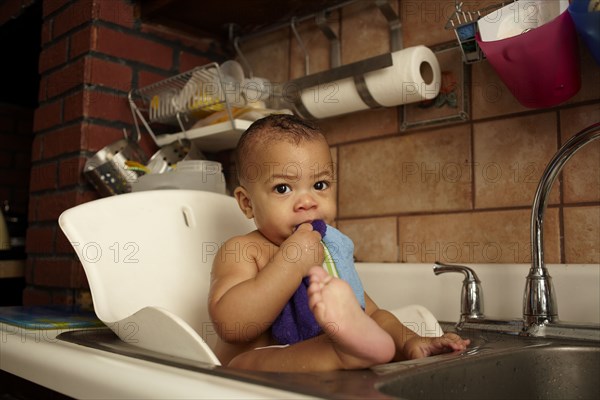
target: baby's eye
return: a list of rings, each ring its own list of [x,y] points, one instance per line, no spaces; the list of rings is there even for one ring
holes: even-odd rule
[[[314,187],[315,190],[317,190],[321,191],[326,189],[330,186],[329,185],[327,182],[323,181],[318,181],[320,182],[316,182],[313,187]]]
[[[274,187],[274,191],[279,194],[285,194],[292,190],[291,189],[288,184],[279,184]]]

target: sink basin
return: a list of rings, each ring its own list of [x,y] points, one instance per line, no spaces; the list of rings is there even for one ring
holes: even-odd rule
[[[513,349],[507,348],[500,351],[477,351],[445,361],[425,366],[397,375],[391,380],[381,383],[377,387],[381,393],[397,398],[408,399],[552,399],[597,399],[600,395],[600,349],[597,345],[548,343]]]

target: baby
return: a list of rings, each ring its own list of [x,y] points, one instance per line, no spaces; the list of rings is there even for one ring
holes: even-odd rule
[[[247,218],[253,218],[257,229],[247,235],[232,238],[222,245],[214,260],[209,298],[209,312],[219,337],[215,350],[222,364],[239,368],[270,371],[323,371],[366,368],[394,360],[413,359],[450,351],[464,350],[469,342],[452,333],[436,338],[420,337],[401,324],[391,313],[381,309],[364,292],[364,310],[351,287],[346,281],[329,275],[323,267],[325,256],[320,234],[310,223],[319,219],[330,225],[336,217],[336,192],[334,167],[328,145],[321,131],[311,123],[289,115],[273,115],[254,122],[242,136],[236,150],[236,165],[240,186],[235,189],[234,194],[241,210]],[[278,342],[273,335],[272,326],[307,276],[309,283],[305,291],[308,303],[321,332],[315,336],[291,344]]]

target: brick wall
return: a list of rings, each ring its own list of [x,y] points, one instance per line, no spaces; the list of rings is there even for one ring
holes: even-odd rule
[[[24,293],[24,304],[85,304],[90,301],[85,275],[70,245],[57,225],[57,217],[66,209],[97,198],[96,192],[86,181],[81,172],[86,159],[105,146],[123,137],[123,129],[131,131],[133,122],[127,99],[128,92],[133,88],[141,87],[211,61],[222,61],[225,57],[218,43],[207,40],[192,38],[164,28],[147,25],[139,20],[135,2],[124,0],[44,0],[39,71],[41,75],[39,106],[35,111],[33,129],[35,136],[32,146],[29,209],[29,225],[26,247],[28,257],[26,273],[27,287]],[[150,156],[155,150],[154,144],[145,136],[140,144]]]

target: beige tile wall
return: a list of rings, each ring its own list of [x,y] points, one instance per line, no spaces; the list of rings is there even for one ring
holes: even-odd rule
[[[560,146],[580,129],[600,120],[600,68],[593,60],[585,47],[581,47],[581,65],[582,87],[578,94],[564,104],[550,109],[534,110],[520,106],[486,60],[471,65],[471,114],[469,120],[458,124],[400,131],[402,116],[401,108],[370,110],[319,121],[328,138],[338,164],[338,226],[355,241],[357,261],[390,262],[431,262],[437,260],[466,263],[525,263],[530,261],[529,219],[530,208],[537,183],[548,161]],[[581,150],[568,164],[552,192],[545,227],[546,261],[552,263],[600,263],[600,140]],[[344,8],[328,17],[332,30],[341,38],[341,60],[346,64],[391,51],[386,20],[372,2],[364,0]],[[284,29],[243,44],[244,53],[250,61],[255,75],[281,82],[304,75],[304,55],[290,30]],[[401,15],[404,47],[422,44],[430,46],[454,41],[453,32],[444,30],[444,26],[454,7],[454,0],[391,1]],[[329,44],[312,21],[304,21],[297,26],[310,57],[309,72],[315,73],[329,68]],[[498,1],[470,1],[467,5],[475,9]]]

